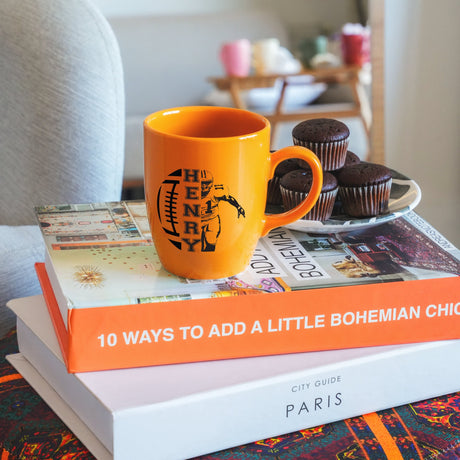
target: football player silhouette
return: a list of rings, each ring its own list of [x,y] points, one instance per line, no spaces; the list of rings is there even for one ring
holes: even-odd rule
[[[212,174],[206,170],[201,170],[200,174],[201,190],[201,250],[211,252],[215,250],[218,237],[221,231],[221,223],[219,213],[219,203],[223,200],[236,208],[238,218],[241,216],[245,217],[245,212],[235,198],[229,194],[227,187],[221,184],[214,184],[214,180]]]

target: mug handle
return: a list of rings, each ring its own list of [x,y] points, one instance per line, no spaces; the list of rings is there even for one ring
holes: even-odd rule
[[[275,169],[281,161],[291,158],[298,158],[307,162],[312,170],[313,176],[313,180],[310,191],[307,196],[300,204],[286,212],[270,215],[264,214],[265,220],[261,236],[265,236],[268,232],[274,228],[291,223],[299,219],[309,212],[315,204],[319,197],[322,188],[323,178],[323,173],[321,164],[317,156],[310,150],[301,146],[290,146],[281,149],[271,154],[270,159],[271,162],[269,179],[273,177]]]

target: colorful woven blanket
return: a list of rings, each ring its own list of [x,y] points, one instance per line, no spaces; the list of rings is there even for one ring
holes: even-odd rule
[[[286,460],[290,459],[321,460],[335,459],[340,460],[460,460],[460,392],[440,397],[312,428],[199,457],[199,460],[232,460],[267,459]],[[15,332],[11,331],[0,343],[0,460],[85,460],[94,458],[73,434],[6,360],[5,355],[18,352]],[[149,458],[156,459],[154,450]]]

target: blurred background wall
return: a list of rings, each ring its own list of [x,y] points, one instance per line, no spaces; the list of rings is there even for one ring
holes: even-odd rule
[[[385,148],[387,163],[396,169],[404,172],[417,181],[422,188],[423,198],[416,211],[427,219],[458,247],[460,246],[460,178],[460,60],[459,56],[460,32],[460,0],[385,0]]]

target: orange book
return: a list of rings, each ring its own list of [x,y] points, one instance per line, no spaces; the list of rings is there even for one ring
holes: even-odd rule
[[[142,201],[36,208],[48,250],[45,265],[37,263],[37,270],[69,372],[76,372],[345,348],[408,343],[460,338],[459,259],[457,250],[415,213],[378,226],[354,232],[330,235],[312,235],[280,228],[261,239],[248,270],[230,279],[201,282],[180,279],[166,273],[159,264],[145,224],[145,208]]]

